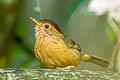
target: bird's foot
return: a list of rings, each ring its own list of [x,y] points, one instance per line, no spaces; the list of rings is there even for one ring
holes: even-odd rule
[[[60,68],[62,67],[58,67],[55,69],[66,70],[70,70],[76,67],[74,66],[66,66],[68,67]]]

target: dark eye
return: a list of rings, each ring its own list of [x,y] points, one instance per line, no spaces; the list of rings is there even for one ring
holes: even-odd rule
[[[48,23],[47,25],[46,23],[45,28],[48,29],[49,27]]]

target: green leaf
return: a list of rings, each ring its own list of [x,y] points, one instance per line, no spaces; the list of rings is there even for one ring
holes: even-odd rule
[[[107,26],[106,28],[106,32],[108,37],[111,42],[113,42],[115,40],[115,36],[116,36],[114,31],[111,26]]]
[[[26,36],[28,28],[27,25],[23,24],[17,27],[19,28],[16,29],[16,33],[18,37],[23,38]]]

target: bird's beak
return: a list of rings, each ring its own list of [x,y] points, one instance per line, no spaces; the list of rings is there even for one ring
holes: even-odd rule
[[[41,25],[39,23],[35,18],[31,17],[30,18],[31,20],[38,25]]]

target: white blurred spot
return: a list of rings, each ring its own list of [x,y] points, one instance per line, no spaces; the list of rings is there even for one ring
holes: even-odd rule
[[[101,16],[99,15],[103,15],[107,12],[108,17],[116,19],[117,21],[120,20],[120,0],[91,0],[88,6],[88,10],[96,13],[96,15]]]

